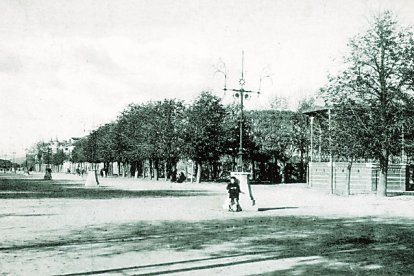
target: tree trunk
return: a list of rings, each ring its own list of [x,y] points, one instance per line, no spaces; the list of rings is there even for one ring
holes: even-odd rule
[[[153,160],[151,159],[149,159],[149,172],[150,180],[154,179],[153,178]]]
[[[347,183],[346,188],[347,188],[346,193],[349,196],[351,193],[351,173],[352,165],[352,161],[351,159],[348,163],[347,168],[346,183]]]
[[[171,159],[171,168],[170,172],[171,176],[170,178],[172,182],[175,182],[177,179],[177,162],[175,162],[175,159]]]
[[[387,170],[380,169],[380,175],[378,184],[377,189],[377,196],[386,196],[387,184]]]
[[[158,161],[156,158],[153,163],[153,169],[155,181],[156,180],[158,181],[159,180],[158,167]]]
[[[380,177],[377,188],[377,196],[386,196],[387,188],[387,183],[388,163],[388,156],[387,152],[384,151],[383,155],[384,157],[380,159]]]
[[[217,180],[217,162],[215,161],[213,161],[212,166],[212,176],[213,182],[216,178]]]
[[[306,179],[305,175],[306,169],[305,170],[304,153],[302,149],[300,151],[300,181],[302,182],[306,182],[305,177]]]
[[[252,161],[252,179],[255,180],[256,180],[256,163],[253,159]]]
[[[168,176],[168,163],[166,159],[164,162],[164,173],[165,181],[168,181],[169,177]]]
[[[212,163],[210,160],[207,164],[207,177],[208,181],[211,181],[212,177]]]
[[[285,175],[286,162],[281,160],[277,160],[276,164],[278,165],[280,169],[279,173],[281,181],[281,183],[285,183],[286,182]]]
[[[197,161],[199,162],[196,162],[197,166],[197,172],[196,179],[196,183],[200,183],[201,179],[202,166],[201,161]]]
[[[94,172],[95,180],[97,185],[101,184],[99,183],[97,169],[95,169]]]

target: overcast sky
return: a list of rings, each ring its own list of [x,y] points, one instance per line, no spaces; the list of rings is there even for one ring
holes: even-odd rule
[[[414,1],[349,1],[317,0],[313,1],[271,0],[244,1],[208,0],[169,1],[79,0],[62,1],[0,0],[0,158],[11,159],[12,152],[24,153],[24,149],[41,140],[60,139],[81,136],[99,125],[113,120],[128,104],[168,98],[179,98],[190,102],[203,90],[209,89],[229,103],[233,95],[223,93],[224,78],[213,72],[221,59],[226,65],[228,72],[228,87],[236,89],[241,70],[241,51],[245,52],[246,89],[258,90],[260,75],[271,74],[271,78],[263,82],[261,96],[252,98],[247,104],[249,108],[266,108],[274,97],[288,97],[292,107],[298,99],[314,94],[325,82],[327,73],[336,69],[346,49],[346,44],[350,37],[365,29],[371,17],[386,9],[394,10],[403,25],[413,25]]]

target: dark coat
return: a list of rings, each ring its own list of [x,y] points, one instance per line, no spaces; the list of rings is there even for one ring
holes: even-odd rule
[[[237,198],[238,200],[239,196],[240,192],[241,192],[240,187],[238,183],[230,183],[232,182],[228,183],[227,188],[229,195],[230,198]]]

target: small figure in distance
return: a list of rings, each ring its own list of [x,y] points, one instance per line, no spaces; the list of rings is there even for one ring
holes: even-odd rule
[[[180,172],[179,176],[177,180],[177,183],[183,183],[186,179],[186,177],[183,172]]]
[[[230,180],[230,181],[227,186],[227,188],[229,195],[230,200],[229,207],[229,211],[234,211],[238,212],[242,211],[242,209],[239,203],[239,195],[241,192],[240,187],[238,183],[238,181],[235,177],[231,177]],[[234,207],[236,207],[236,210],[234,210]]]
[[[172,172],[171,177],[171,182],[176,182],[177,180],[177,171],[175,168]]]

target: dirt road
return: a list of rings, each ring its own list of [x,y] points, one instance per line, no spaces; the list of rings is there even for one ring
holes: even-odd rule
[[[253,190],[258,204],[253,210],[230,214],[221,208],[226,195],[224,184],[215,183],[203,184],[179,184],[163,182],[108,178],[101,180],[101,187],[85,188],[81,177],[55,174],[53,182],[39,180],[40,176],[0,175],[0,270],[3,275],[118,275],[158,275],[162,274],[197,275],[211,275],[224,273],[228,275],[248,275],[272,273],[279,275],[324,275],[339,274],[343,275],[368,274],[374,275],[397,274],[410,275],[414,268],[412,264],[413,249],[414,197],[378,198],[371,196],[337,197],[307,189],[304,184],[254,186]]]

